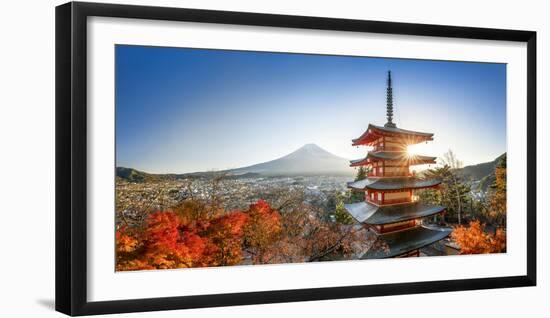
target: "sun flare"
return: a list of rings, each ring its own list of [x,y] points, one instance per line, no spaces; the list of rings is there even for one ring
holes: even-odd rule
[[[416,147],[413,147],[416,145],[408,145],[406,149],[407,155],[409,157],[413,157],[418,154]]]
[[[409,145],[407,146],[406,151],[408,156],[411,157],[417,156],[423,154],[430,153],[430,151],[429,147],[427,147],[426,143],[418,143],[420,144]]]

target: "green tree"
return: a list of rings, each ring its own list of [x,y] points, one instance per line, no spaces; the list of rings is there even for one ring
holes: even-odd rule
[[[342,224],[347,225],[355,223],[355,221],[351,215],[348,212],[344,206],[344,204],[353,202],[353,192],[349,191],[343,192],[336,192],[334,198],[334,208],[333,212],[334,218],[336,222]]]
[[[449,149],[449,151],[443,155],[443,163],[450,168],[450,172],[447,176],[446,183],[450,192],[450,196],[453,197],[453,200],[456,204],[456,213],[459,225],[462,223],[462,217],[463,211],[465,204],[464,204],[470,191],[470,187],[462,183],[456,172],[458,169],[462,168],[462,162],[456,156],[453,151]]]
[[[354,181],[359,181],[367,178],[367,176],[370,171],[370,169],[365,167],[366,166],[360,166],[358,170]],[[360,202],[365,200],[365,193],[361,191],[352,191],[351,196],[351,202]]]
[[[356,181],[362,180],[367,178],[368,170],[365,166],[360,166],[358,170],[356,175],[355,180]]]
[[[464,208],[470,201],[470,186],[462,182],[456,173],[456,169],[453,169],[450,165],[446,164],[442,166],[427,170],[424,174],[424,178],[429,179],[437,179],[442,181],[439,190],[431,189],[422,191],[420,194],[420,199],[423,203],[442,205],[446,207],[447,214],[452,218],[456,219],[459,224],[462,222]]]
[[[335,218],[338,223],[343,224],[349,225],[354,223],[354,220],[351,216],[346,210],[344,206],[344,203],[345,202],[341,201],[337,203],[335,211]]]

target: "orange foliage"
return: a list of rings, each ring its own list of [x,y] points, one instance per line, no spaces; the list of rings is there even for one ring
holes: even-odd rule
[[[272,256],[269,252],[271,246],[278,240],[281,229],[280,214],[275,210],[270,207],[268,203],[263,200],[259,200],[259,201],[251,205],[246,213],[248,217],[248,221],[244,229],[245,233],[245,245],[248,251],[252,256],[253,263],[268,263]]]
[[[168,211],[151,213],[147,218],[142,229],[136,229],[130,230],[124,226],[116,232],[117,270],[121,271],[128,270],[159,269],[230,265],[239,264],[243,258],[243,250],[245,246],[254,248],[261,252],[276,239],[276,235],[280,230],[279,213],[271,208],[266,202],[261,200],[251,205],[248,211],[235,211],[216,216],[209,216],[204,213],[195,213],[191,221],[187,214]]]
[[[124,229],[117,231],[117,270],[162,269],[201,266],[203,261],[206,242],[191,229],[185,227],[180,221],[176,214],[172,212],[156,212],[149,215],[146,221],[145,228],[142,232],[135,231],[132,236]],[[134,249],[126,248],[127,242],[133,242]]]
[[[208,250],[209,258],[209,266],[213,266],[234,265],[240,263],[243,257],[242,255],[242,251],[244,228],[248,218],[243,212],[236,211],[214,219],[209,225],[206,231],[206,235],[209,240],[209,246]]]
[[[479,221],[471,221],[469,227],[459,226],[453,230],[452,237],[461,249],[460,254],[473,254],[496,253],[506,252],[506,232],[502,229],[497,229],[494,234],[486,233],[485,230],[485,225],[480,223]]]
[[[128,233],[127,228],[126,226],[125,226],[116,231],[116,251],[122,253],[127,252],[125,253],[133,252],[136,248],[138,246],[138,242],[136,238]]]

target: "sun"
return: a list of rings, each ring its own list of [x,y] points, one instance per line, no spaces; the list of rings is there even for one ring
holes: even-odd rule
[[[427,153],[429,153],[429,150],[426,144],[424,143],[420,143],[416,144],[412,144],[407,146],[406,148],[406,152],[408,157],[412,157]]]
[[[406,148],[407,156],[409,157],[413,157],[417,155],[418,153],[416,148],[415,145],[408,145]]]

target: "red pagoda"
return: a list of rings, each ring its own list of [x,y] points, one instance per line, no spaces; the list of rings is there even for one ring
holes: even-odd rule
[[[413,199],[413,194],[415,190],[439,187],[440,180],[431,180],[419,179],[409,172],[409,166],[424,164],[434,164],[436,157],[416,155],[410,155],[407,151],[407,146],[433,140],[433,134],[402,129],[397,127],[393,121],[393,98],[391,72],[388,72],[387,87],[387,123],[383,126],[369,125],[366,131],[358,138],[352,140],[352,146],[369,146],[374,147],[365,158],[351,161],[351,167],[365,166],[371,168],[366,179],[348,183],[348,187],[355,191],[365,192],[365,201],[345,205],[347,212],[357,221],[375,235],[375,240],[366,253],[362,255],[361,259],[420,256],[420,249],[443,239],[451,233],[451,229],[425,225],[422,219],[444,212],[446,207],[422,204]]]

